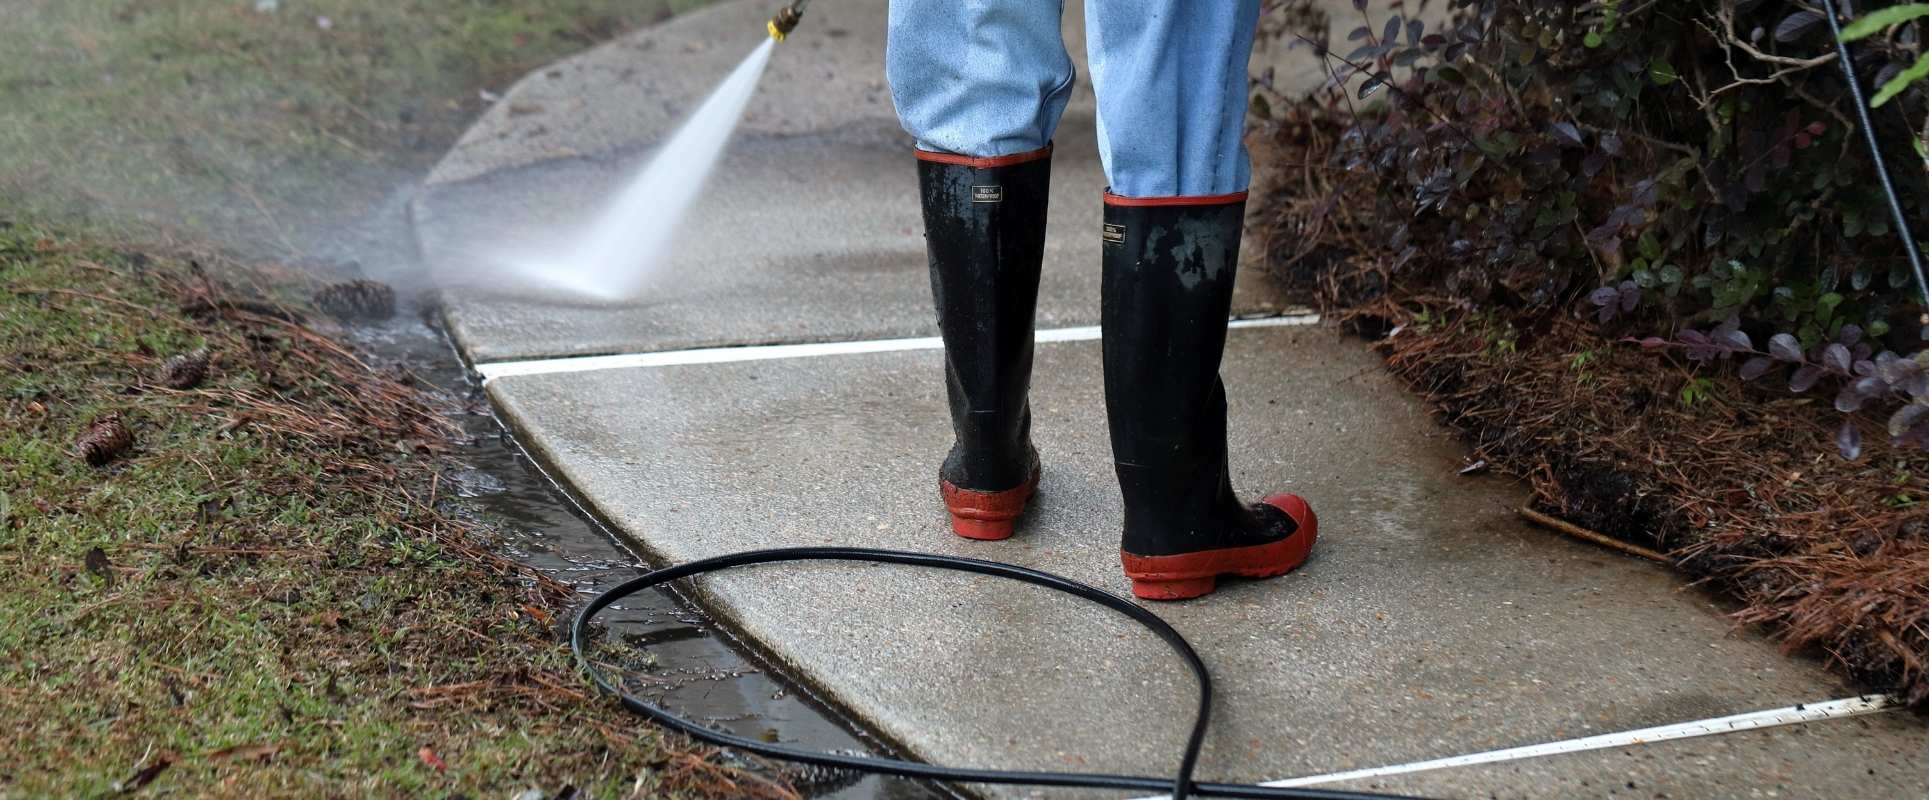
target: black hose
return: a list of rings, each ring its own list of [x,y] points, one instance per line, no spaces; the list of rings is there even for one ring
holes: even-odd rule
[[[1918,243],[1913,234],[1881,149],[1869,112],[1869,107],[1854,68],[1852,53],[1842,35],[1838,9],[1834,0],[1823,0],[1827,18],[1835,43],[1839,62],[1850,91],[1870,156],[1887,199],[1896,229],[1910,263],[1923,304],[1923,313],[1929,317],[1929,278],[1926,274]]]
[[[580,666],[598,688],[619,698],[624,707],[664,727],[708,743],[771,758],[810,765],[934,781],[1169,792],[1174,800],[1195,796],[1271,799],[1360,800],[1393,796],[1381,794],[1192,781],[1208,724],[1213,688],[1205,663],[1179,632],[1155,614],[1124,597],[1050,573],[1002,563],[942,555],[849,547],[805,547],[750,551],[705,559],[652,571],[597,596],[576,616],[570,630],[570,646]],[[794,748],[755,740],[701,726],[624,690],[605,676],[585,655],[591,618],[616,601],[681,578],[750,565],[801,561],[836,561],[898,564],[993,576],[1028,583],[1070,595],[1112,609],[1155,634],[1183,659],[1198,683],[1198,702],[1194,720],[1175,778],[1088,773],[1035,772],[937,766],[890,758],[848,756]]]

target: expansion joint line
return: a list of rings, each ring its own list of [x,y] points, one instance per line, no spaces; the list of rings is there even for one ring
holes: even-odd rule
[[[733,346],[479,363],[474,367],[485,383],[505,377],[552,374],[616,369],[698,365],[906,351],[943,349],[943,343],[939,336],[809,343]],[[1228,321],[1229,330],[1306,326],[1319,323],[1320,315],[1308,313],[1236,318]],[[1036,340],[1040,343],[1096,341],[1102,337],[1099,325],[1038,330]]]

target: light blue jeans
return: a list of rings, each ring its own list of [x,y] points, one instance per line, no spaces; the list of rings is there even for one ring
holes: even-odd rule
[[[1191,197],[1241,193],[1250,183],[1250,161],[1243,140],[1252,47],[1261,0],[1086,0],[1090,68],[1097,101],[1099,149],[1112,194],[1130,197]],[[900,121],[922,149],[978,157],[1011,155],[1041,149],[1052,139],[1072,88],[1075,71],[1060,34],[1063,0],[890,0],[886,69]]]

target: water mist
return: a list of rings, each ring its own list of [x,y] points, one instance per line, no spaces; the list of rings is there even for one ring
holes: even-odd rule
[[[776,42],[768,38],[742,61],[652,157],[617,193],[585,229],[576,232],[559,248],[546,250],[541,255],[511,252],[489,259],[491,289],[505,289],[584,303],[619,304],[639,299],[667,264],[673,240],[737,125],[765,70]]]

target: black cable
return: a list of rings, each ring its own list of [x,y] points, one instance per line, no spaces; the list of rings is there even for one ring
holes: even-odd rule
[[[690,562],[649,572],[597,596],[576,616],[570,630],[570,645],[579,665],[598,688],[619,698],[623,706],[657,724],[704,742],[795,763],[934,781],[1169,792],[1174,800],[1194,795],[1267,800],[1278,798],[1309,798],[1313,800],[1369,800],[1394,796],[1372,793],[1196,782],[1192,780],[1209,720],[1213,686],[1205,663],[1179,632],[1155,614],[1124,597],[1050,573],[1002,563],[942,555],[847,547],[804,547],[743,552]],[[890,758],[847,756],[766,743],[701,726],[620,688],[591,663],[585,652],[592,617],[618,600],[684,577],[744,566],[797,561],[838,561],[898,564],[986,575],[1020,581],[1075,596],[1118,612],[1157,635],[1182,658],[1195,677],[1199,690],[1196,714],[1175,778],[1088,773],[1035,772],[937,766]]]
[[[1834,0],[1823,0],[1826,15],[1835,43],[1839,62],[1848,85],[1871,158],[1890,208],[1896,230],[1902,241],[1905,253],[1910,263],[1923,304],[1923,313],[1929,317],[1929,279],[1926,275],[1918,243],[1913,234],[1881,149],[1864,94],[1855,72],[1851,50],[1842,36],[1838,10]]]

